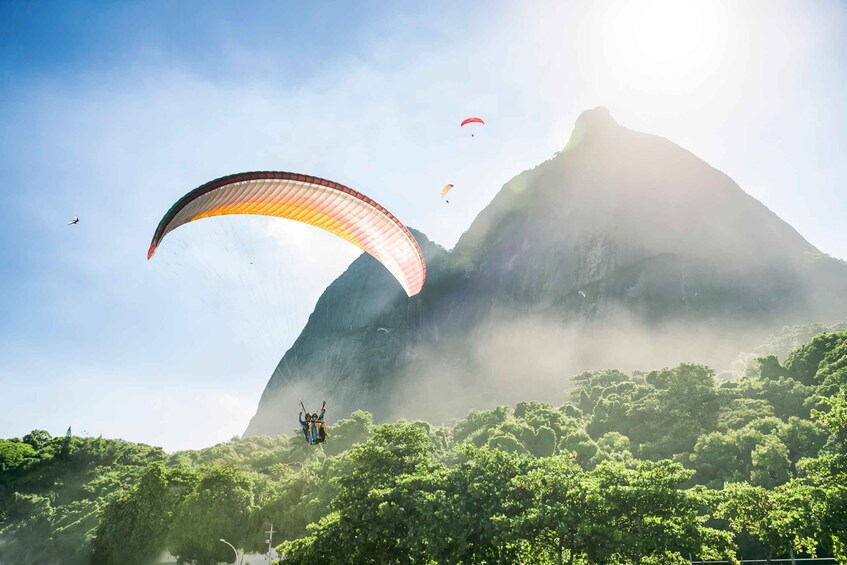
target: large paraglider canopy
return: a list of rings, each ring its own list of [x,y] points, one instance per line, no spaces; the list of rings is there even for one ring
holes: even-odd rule
[[[161,220],[154,234],[148,253],[149,260],[166,235],[181,225],[203,218],[222,215],[239,214],[263,215],[289,219],[316,226],[349,241],[374,257],[395,277],[410,297],[419,293],[426,279],[426,267],[422,251],[409,230],[389,211],[363,194],[333,181],[307,175],[285,172],[248,172],[226,176],[209,182],[191,191],[176,202]]]

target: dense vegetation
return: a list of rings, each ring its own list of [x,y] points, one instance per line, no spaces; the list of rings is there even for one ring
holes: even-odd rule
[[[472,413],[447,428],[419,422],[374,425],[369,414],[359,411],[332,426],[330,441],[319,449],[306,447],[301,435],[238,439],[206,449],[166,455],[160,448],[101,438],[55,437],[37,430],[19,439],[0,440],[0,564],[98,563],[148,564],[168,550],[182,561],[203,564],[232,561],[232,551],[218,540],[224,538],[249,551],[265,551],[265,529],[273,523],[288,563],[686,563],[688,557],[723,559],[829,554],[847,564],[847,332],[828,332],[793,350],[781,363],[775,355],[762,356],[741,379],[719,382],[710,368],[690,363],[651,372],[627,374],[614,370],[584,373],[572,379],[571,401],[559,407],[534,401]]]

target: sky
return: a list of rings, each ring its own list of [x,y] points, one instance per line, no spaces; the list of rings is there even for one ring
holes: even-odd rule
[[[177,198],[210,179],[252,169],[294,171],[336,180],[370,196],[448,250],[506,181],[561,151],[580,112],[602,104],[623,126],[669,138],[727,174],[827,254],[847,260],[845,177],[847,170],[847,4],[840,2],[621,0],[566,2],[101,2],[48,3],[0,0],[0,339],[0,437],[19,437],[33,429],[129,439],[174,450],[205,447],[243,433],[275,364],[297,336],[322,290],[358,256],[357,248],[311,227],[269,218],[228,218],[198,222],[171,233],[149,263],[145,255],[157,222]],[[476,114],[487,121],[471,138],[458,122]],[[455,184],[448,206],[437,195],[447,182]]]

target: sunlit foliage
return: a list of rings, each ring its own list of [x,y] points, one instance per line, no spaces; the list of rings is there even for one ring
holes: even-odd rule
[[[210,564],[234,559],[221,537],[246,551],[267,551],[265,532],[272,522],[286,563],[685,563],[689,555],[705,559],[774,558],[788,554],[844,556],[847,505],[847,332],[821,334],[780,360],[777,356],[764,357],[739,380],[719,383],[710,368],[690,363],[633,375],[617,370],[588,372],[574,377],[569,401],[560,407],[533,400],[474,412],[446,427],[408,421],[375,425],[370,414],[361,411],[332,424],[328,443],[311,448],[299,435],[235,439],[206,449],[166,454],[161,449],[118,440],[51,435],[42,430],[0,441],[0,562],[28,564],[148,564],[168,552],[184,563]]]

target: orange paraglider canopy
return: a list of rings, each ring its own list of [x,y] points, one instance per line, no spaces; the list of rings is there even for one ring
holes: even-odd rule
[[[417,242],[407,228],[385,208],[361,193],[335,182],[307,175],[285,172],[246,172],[227,176],[209,182],[191,191],[176,202],[161,220],[154,234],[148,253],[149,260],[166,235],[181,225],[206,217],[234,214],[264,215],[294,220],[318,227],[349,241],[374,257],[393,275],[410,297],[419,293],[426,279],[426,267],[423,254]]]

